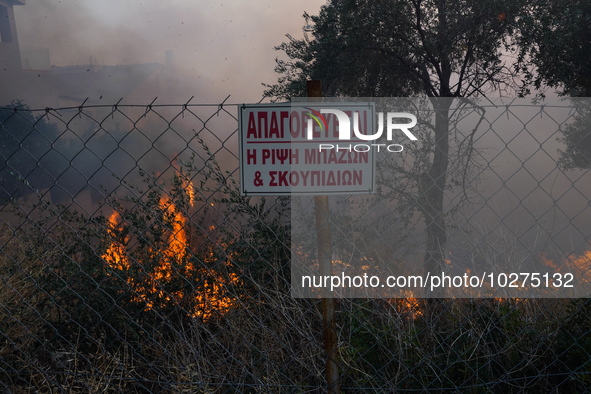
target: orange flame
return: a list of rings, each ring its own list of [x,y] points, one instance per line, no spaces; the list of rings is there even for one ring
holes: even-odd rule
[[[120,217],[117,211],[114,211],[109,219],[108,234],[111,239],[111,242],[106,252],[102,257],[111,267],[122,271],[129,269],[130,265],[126,255],[125,254],[125,245],[122,244],[116,241],[116,235],[115,230],[119,225],[119,221]]]
[[[577,283],[591,283],[591,250],[587,250],[581,255],[570,254],[563,259],[561,263],[556,263],[543,254],[540,257],[541,261],[546,265],[552,268],[559,273],[572,273],[573,277],[577,280]]]
[[[183,305],[189,316],[210,319],[215,315],[224,314],[239,304],[239,300],[228,293],[228,286],[240,286],[241,282],[237,274],[231,273],[224,276],[210,269],[194,267],[188,259],[193,255],[187,235],[188,221],[169,196],[163,195],[158,203],[168,228],[165,246],[157,250],[150,248],[149,256],[158,261],[155,268],[141,277],[139,275],[127,276],[126,281],[135,293],[134,302],[143,303],[146,311],[159,307],[170,305]],[[115,211],[110,217],[107,231],[110,239],[109,245],[102,257],[113,270],[129,274],[131,266],[127,247],[128,239],[122,242],[117,240],[117,229],[126,224],[120,222],[120,215]],[[180,279],[203,283],[200,292],[189,292],[185,290],[171,290],[172,282]],[[195,190],[191,182],[185,177],[183,181],[183,191],[189,198],[189,202],[192,207],[195,200]],[[211,244],[210,249],[202,259],[207,266],[216,263],[215,254]],[[230,261],[225,261],[225,267],[231,267]]]
[[[186,176],[184,176],[182,180],[182,184],[184,191],[189,198],[189,203],[192,208],[194,206],[195,198],[195,190],[193,186],[192,181]]]

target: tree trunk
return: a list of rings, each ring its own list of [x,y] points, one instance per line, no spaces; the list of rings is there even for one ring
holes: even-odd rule
[[[444,212],[444,197],[449,157],[449,112],[453,98],[437,98],[432,100],[435,111],[435,150],[432,164],[429,173],[424,175],[426,179],[422,180],[421,195],[421,206],[426,223],[426,250],[423,263],[425,273],[429,272],[431,276],[440,275],[445,262],[445,249],[447,241]],[[443,293],[439,291],[431,296],[440,297]]]

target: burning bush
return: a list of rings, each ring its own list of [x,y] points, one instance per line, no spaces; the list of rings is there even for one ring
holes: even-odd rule
[[[193,220],[195,211],[206,212],[211,203],[202,201],[196,207],[195,192],[187,174],[179,172],[174,175],[170,191],[166,192],[166,185],[150,185],[150,192],[135,200],[131,208],[125,209],[118,207],[122,212],[114,211],[109,218],[107,229],[108,237],[105,241],[106,250],[101,256],[108,265],[108,275],[122,280],[128,285],[131,297],[129,301],[142,306],[145,311],[154,311],[163,315],[168,315],[180,309],[186,316],[207,320],[225,314],[240,303],[239,289],[242,285],[241,274],[233,262],[231,253],[224,252],[232,247],[215,232],[215,224],[205,225],[205,218],[197,222]]]

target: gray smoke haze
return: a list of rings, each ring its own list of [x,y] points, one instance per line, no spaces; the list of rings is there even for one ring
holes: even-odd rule
[[[550,99],[542,101],[494,98],[470,101],[469,105],[455,107],[450,123],[450,156],[445,194],[447,264],[441,268],[446,272],[482,274],[486,272],[546,272],[560,267],[564,272],[570,272],[582,280],[575,286],[578,296],[589,294],[588,265],[572,263],[591,248],[591,171],[583,169],[566,170],[560,164],[560,151],[564,151],[563,132],[571,127],[589,131],[590,117],[580,115],[591,106],[589,99]],[[375,101],[378,108],[392,108],[415,114],[420,121],[413,131],[419,141],[396,140],[406,147],[397,158],[383,148],[376,155],[376,193],[372,195],[330,195],[331,233],[335,274],[343,272],[349,275],[377,275],[424,274],[424,255],[426,248],[426,221],[423,215],[417,215],[407,222],[403,219],[405,214],[415,215],[417,205],[425,206],[420,183],[425,177],[413,175],[425,169],[415,165],[435,150],[428,139],[433,129],[432,107],[419,105],[420,99],[362,98],[358,102]],[[302,275],[321,275],[315,256],[317,247],[314,211],[314,201],[306,196],[292,199],[292,242],[303,247],[292,251],[292,295],[299,297],[314,296],[312,288],[302,286]],[[404,296],[404,290],[348,286],[342,294],[347,297],[385,297]],[[502,287],[487,294],[506,297],[523,297],[525,292]],[[477,293],[461,290],[453,297],[473,297]],[[472,142],[471,161],[465,149],[470,138]],[[306,170],[306,166],[291,165],[291,171]],[[346,161],[338,169],[342,171],[350,168]],[[348,151],[346,142],[341,144],[340,152]],[[531,292],[527,296],[550,296]],[[406,182],[410,175],[419,182]],[[382,138],[383,147],[389,143]],[[437,296],[435,292],[424,296]]]
[[[136,180],[136,165],[156,173],[164,171],[180,152],[185,160],[194,151],[208,159],[192,133],[204,126],[195,116],[178,117],[178,107],[167,112],[165,122],[155,114],[142,118],[144,109],[127,110],[133,121],[120,114],[109,115],[110,108],[89,112],[97,121],[89,122],[76,118],[77,106],[88,97],[87,105],[113,104],[123,97],[123,104],[147,105],[157,96],[157,104],[182,104],[194,95],[193,103],[219,103],[230,94],[232,103],[259,102],[263,89],[261,82],[272,83],[278,78],[274,72],[275,58],[282,55],[272,48],[285,40],[285,33],[300,38],[304,11],[316,13],[325,0],[309,0],[294,2],[266,0],[245,1],[113,0],[30,0],[27,4],[14,7],[20,47],[46,48],[49,54],[48,68],[40,71],[31,66],[14,79],[0,69],[0,105],[19,98],[35,108],[73,106],[73,112],[64,112],[59,124],[67,133],[60,135],[57,146],[65,147],[61,157],[46,157],[38,163],[72,196],[88,185],[106,187],[109,193],[120,184],[111,174]],[[519,121],[502,112],[498,119],[493,115],[496,110],[488,110],[494,125],[474,142],[488,168],[482,175],[476,194],[481,196],[480,204],[461,211],[467,221],[475,221],[487,240],[493,240],[491,229],[517,239],[532,255],[540,252],[550,233],[559,255],[588,248],[591,214],[588,209],[589,179],[585,171],[562,172],[556,165],[558,150],[565,148],[557,141],[562,123],[551,122],[534,107],[521,109]],[[230,115],[215,116],[208,124],[211,130],[200,135],[225,168],[233,172],[237,167],[237,138],[228,138],[236,129],[234,106]],[[216,107],[197,111],[201,119],[209,119]],[[16,159],[8,159],[7,165],[17,167]],[[562,114],[562,122],[567,122],[568,114]],[[111,120],[100,123],[107,114]],[[465,241],[457,238],[456,246]],[[59,176],[66,167],[68,172]]]
[[[264,88],[261,83],[274,83],[278,77],[274,72],[276,53],[272,47],[286,40],[285,35],[302,36],[303,11],[316,12],[325,0],[282,2],[269,0],[241,1],[159,1],[30,0],[24,5],[14,5],[14,22],[18,38],[18,48],[13,37],[3,37],[0,53],[0,107],[17,100],[33,108],[77,108],[84,100],[87,106],[108,105],[102,109],[85,109],[84,116],[76,117],[76,110],[51,111],[48,121],[55,124],[59,132],[33,131],[32,121],[13,117],[2,137],[10,140],[10,147],[17,147],[27,139],[53,145],[51,153],[35,148],[21,157],[8,148],[1,152],[2,174],[17,173],[35,189],[44,189],[55,181],[51,197],[58,202],[73,196],[89,185],[94,191],[105,188],[109,194],[121,183],[114,176],[137,182],[137,165],[149,172],[160,173],[170,168],[176,157],[187,159],[193,152],[207,158],[193,134],[203,127],[201,120],[193,116],[179,116],[180,107],[159,110],[166,120],[153,113],[143,118],[144,109],[126,109],[124,114],[109,115],[111,106],[122,99],[121,104],[148,105],[158,96],[157,104],[184,104],[192,97],[192,104],[218,104],[231,94],[230,103],[260,102]],[[237,152],[235,140],[227,138],[238,127],[231,115],[223,114],[207,121],[211,130],[200,134],[225,169],[234,170],[238,165],[230,151]],[[193,112],[204,119],[210,118],[217,108],[196,108]],[[16,185],[8,182],[3,193],[11,196]],[[37,162],[35,171],[22,166],[24,162]],[[52,196],[62,189],[63,198]],[[5,121],[12,113],[5,111]],[[235,115],[235,107],[227,110]]]
[[[15,17],[21,46],[48,48],[52,66],[86,65],[92,62],[98,65],[113,65],[151,63],[164,63],[165,51],[173,51],[177,77],[185,91],[166,92],[167,86],[161,87],[166,97],[179,96],[179,103],[194,94],[199,102],[217,102],[231,94],[234,102],[250,101],[259,102],[262,91],[261,82],[273,82],[277,79],[273,71],[276,54],[272,47],[284,41],[286,32],[299,37],[304,20],[301,16],[304,11],[316,12],[325,1],[309,0],[294,2],[263,0],[245,2],[236,0],[224,1],[166,1],[147,0],[135,1],[48,0],[29,2],[25,5],[15,7]],[[163,92],[150,92],[161,97]]]

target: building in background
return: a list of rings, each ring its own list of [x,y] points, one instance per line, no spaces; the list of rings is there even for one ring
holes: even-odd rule
[[[122,104],[150,104],[156,96],[171,103],[179,93],[180,84],[175,67],[173,51],[166,51],[163,55],[164,64],[154,63],[111,65],[103,65],[94,57],[90,56],[88,64],[64,66],[52,66],[49,49],[19,45],[14,10],[15,6],[35,7],[34,3],[26,5],[26,0],[0,0],[0,107],[11,107],[17,103],[33,108],[73,108],[51,113],[59,118],[45,119],[34,126],[31,119],[11,118],[0,131],[0,166],[0,200],[13,196],[28,199],[35,189],[55,203],[66,204],[74,198],[81,207],[88,210],[105,199],[99,188],[108,183],[110,176],[88,178],[93,173],[91,163],[108,156],[108,152],[103,152],[111,139],[124,134],[116,125],[109,130],[104,143],[99,142],[104,130],[98,130],[102,112],[95,108],[85,108],[83,117],[77,117],[64,128],[63,119],[71,119],[77,112],[79,106],[112,105],[118,102]],[[91,149],[84,143],[93,137],[92,151],[77,153],[79,149]],[[15,179],[26,180],[31,187],[20,185]],[[77,169],[69,168],[74,156]],[[55,122],[60,131],[54,130],[50,123]],[[43,115],[42,111],[33,113],[34,118]]]
[[[14,6],[25,6],[34,7],[34,4],[25,5],[26,0],[0,0],[0,107],[15,101],[19,101],[36,108],[74,106],[79,106],[85,101],[85,105],[113,104],[123,97],[122,103],[128,102],[149,104],[155,97],[172,96],[172,92],[180,87],[176,74],[173,51],[166,51],[163,55],[164,63],[152,63],[117,65],[101,65],[97,59],[91,56],[87,65],[56,66],[51,64],[50,53],[47,48],[19,45],[17,33],[17,22],[14,15]]]

